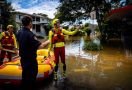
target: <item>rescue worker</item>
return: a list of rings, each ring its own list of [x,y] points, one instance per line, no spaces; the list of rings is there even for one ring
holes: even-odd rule
[[[17,38],[19,46],[19,54],[21,58],[20,60],[22,68],[22,87],[25,89],[30,89],[28,88],[32,89],[30,88],[34,89],[35,84],[36,80],[36,78],[38,71],[38,64],[36,59],[37,55],[36,53],[38,48],[39,50],[40,48],[43,49],[46,45],[50,43],[49,40],[46,41],[42,43],[39,41],[37,39],[35,35],[31,30],[32,28],[32,18],[29,16],[25,16],[22,18],[22,22],[23,26],[22,29],[18,31],[17,36]]]
[[[52,30],[49,31],[49,36],[50,44],[48,49],[49,53],[48,53],[50,57],[50,51],[53,46],[54,50],[55,60],[56,65],[54,71],[54,80],[57,80],[58,78],[57,74],[59,61],[59,56],[61,59],[61,61],[63,65],[63,75],[62,75],[64,79],[66,76],[66,70],[65,55],[65,43],[64,34],[68,35],[72,35],[76,34],[79,29],[79,27],[77,30],[70,32],[72,31],[67,31],[66,29],[62,29],[60,26],[60,24],[59,19],[54,19],[52,22],[53,26]]]
[[[12,54],[13,53],[4,51],[3,48],[6,49],[12,50],[17,49],[17,44],[15,35],[13,33],[13,25],[8,25],[7,27],[7,31],[2,32],[0,36],[0,47],[1,51],[0,56],[0,65],[4,64],[3,63],[3,61],[5,57],[6,53],[7,53],[7,57],[9,60],[10,62],[12,58]]]

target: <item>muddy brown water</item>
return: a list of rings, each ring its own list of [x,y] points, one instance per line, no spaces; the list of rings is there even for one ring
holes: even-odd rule
[[[39,84],[37,90],[132,90],[132,57],[126,57],[122,43],[118,40],[112,40],[108,42],[106,43],[108,44],[103,44],[103,50],[97,51],[84,51],[82,48],[84,44],[84,43],[88,41],[87,38],[88,37],[67,37],[65,49],[66,49],[66,54],[67,74],[67,79],[64,80],[61,78],[62,74],[62,66],[61,61],[59,65],[59,69],[58,73],[59,79],[57,82],[53,81],[53,79],[52,78],[44,80],[43,82],[39,82]],[[12,86],[6,85],[1,87],[0,90],[7,90],[10,89],[6,87],[9,87],[15,89],[17,89]]]

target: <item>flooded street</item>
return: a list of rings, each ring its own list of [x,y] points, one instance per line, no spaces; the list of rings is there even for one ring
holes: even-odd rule
[[[132,79],[132,58],[127,58],[125,55],[124,50],[120,42],[118,41],[112,41],[105,45],[103,45],[103,50],[99,51],[83,51],[82,48],[84,43],[83,38],[80,38],[80,41],[74,41],[73,43],[66,46],[66,50],[67,62],[68,68],[67,73],[69,81],[73,86],[77,87],[81,90],[90,90],[88,89],[95,90],[132,90],[132,85],[131,87]]]
[[[71,38],[67,41],[66,42],[66,54],[67,74],[67,78],[66,80],[62,80],[61,78],[62,72],[62,65],[60,62],[59,67],[59,73],[58,71],[59,77],[60,79],[56,82],[52,80],[54,79],[47,79],[40,83],[39,87],[38,85],[38,90],[132,90],[132,57],[126,57],[123,47],[123,46],[120,41],[110,41],[106,44],[103,45],[103,50],[97,51],[85,51],[82,49],[84,44],[84,38],[85,37],[68,37]],[[85,40],[86,43],[88,41],[86,40]],[[6,89],[7,90],[10,88]]]
[[[132,79],[132,57],[126,57],[123,47],[122,43],[119,40],[115,41],[110,41],[106,44],[103,45],[103,50],[99,51],[85,51],[82,49],[84,44],[84,38],[82,37],[71,37],[67,38],[69,39],[67,43],[66,41],[66,55],[67,73],[67,80],[66,80],[63,82],[61,82],[61,80],[57,82],[57,86],[54,86],[54,84],[52,81],[50,85],[45,87],[48,87],[41,90],[132,90],[132,85],[131,87]],[[62,67],[61,62],[60,65],[60,70],[59,72],[61,78]]]

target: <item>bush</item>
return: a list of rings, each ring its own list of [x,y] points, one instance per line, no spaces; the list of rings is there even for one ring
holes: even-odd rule
[[[72,31],[76,30],[75,29],[75,27],[73,27],[69,30]]]
[[[68,26],[63,26],[63,30],[64,29],[68,30]]]
[[[89,23],[87,23],[83,26],[88,27],[89,25]]]
[[[90,35],[91,31],[89,28],[90,27],[85,27],[84,26],[83,31],[87,33],[88,37]]]
[[[81,30],[82,31],[78,31],[75,35],[76,36],[84,36],[85,34],[85,32]]]
[[[99,45],[98,45],[92,41],[88,41],[87,43],[86,41],[83,47],[84,50],[92,50],[93,51],[98,50],[102,50],[103,48],[101,44]]]

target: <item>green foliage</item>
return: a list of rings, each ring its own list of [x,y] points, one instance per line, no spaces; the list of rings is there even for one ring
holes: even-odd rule
[[[90,51],[102,50],[103,49],[102,45],[98,45],[92,42],[92,41],[89,41],[85,42],[85,43],[83,47],[84,50],[92,50]]]
[[[64,29],[68,30],[68,26],[63,26]]]
[[[104,20],[104,22],[102,22],[102,29],[104,29],[108,28],[109,22],[108,24],[108,20]]]
[[[82,29],[81,27],[82,31],[83,31],[89,36],[91,32],[91,31],[89,27],[89,23],[86,23],[83,27],[82,25]]]
[[[16,28],[15,21],[13,17],[13,14],[10,12],[15,10],[12,9],[11,3],[7,2],[7,0],[4,0],[4,4],[1,6],[3,13],[1,15],[2,18],[0,19],[3,21],[2,25],[3,23],[3,28],[2,26],[3,30],[6,30],[7,25],[11,24],[12,25],[14,26],[14,32],[16,32]]]
[[[85,35],[85,31],[82,30],[82,28],[73,36],[84,36]],[[77,29],[75,27],[77,26],[72,27],[69,31],[73,31]]]
[[[90,27],[85,27],[84,26],[83,31],[87,33],[88,37],[90,35],[91,31],[89,28]]]
[[[50,24],[52,23],[48,24],[47,29],[50,30],[54,27]]]
[[[46,26],[44,26],[46,33],[47,36],[49,32],[52,28],[52,27],[51,23]]]
[[[95,31],[100,32],[99,27],[97,27],[96,26]]]
[[[62,20],[63,21],[72,21],[74,22],[77,18],[78,20],[83,19],[87,19],[91,16],[87,13],[89,13],[93,10],[98,11],[96,12],[101,12],[97,14],[100,14],[97,16],[97,19],[102,19],[100,18],[101,16],[102,15],[109,11],[109,9],[110,9],[112,8],[108,5],[111,5],[109,0],[109,2],[106,2],[106,0],[60,0],[61,3],[59,7],[57,8],[58,10],[56,14],[56,17]]]
[[[120,3],[119,2],[123,0],[118,0],[118,2],[114,2],[111,0],[60,0],[60,4],[61,3],[57,9],[57,13],[54,15],[56,15],[55,17],[59,18],[61,22],[66,22],[64,21],[75,22],[77,19],[78,21],[83,19],[85,20],[90,18],[90,14],[88,14],[92,11],[95,11],[96,13],[96,17],[98,24],[100,30],[102,30],[102,25],[106,16],[106,14],[108,14],[110,10],[118,6],[119,6]]]
[[[74,35],[76,36],[84,36],[85,34],[85,32],[81,30],[77,32],[78,33]]]
[[[75,29],[75,27],[73,27],[69,30],[72,31],[76,30]]]
[[[89,23],[85,23],[85,25],[83,26],[88,27],[89,25]]]

